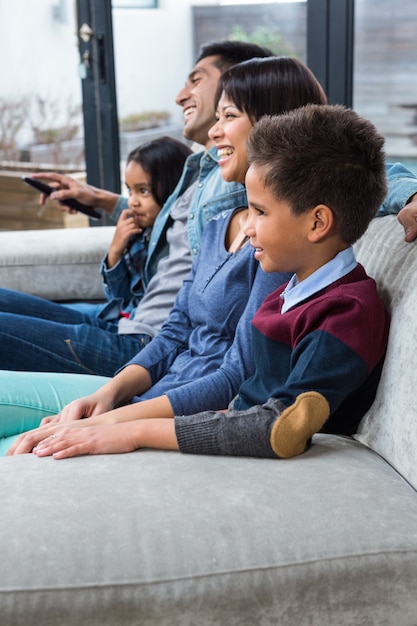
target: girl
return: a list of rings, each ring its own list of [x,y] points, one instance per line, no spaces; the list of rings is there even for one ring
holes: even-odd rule
[[[76,303],[62,305],[11,290],[0,289],[0,310],[30,317],[48,319],[66,324],[95,323],[96,318],[116,325],[122,311],[126,315],[131,314],[144,294],[146,283],[143,270],[146,259],[149,236],[155,219],[168,197],[174,189],[181,175],[185,160],[192,153],[187,145],[170,137],[162,137],[141,145],[128,154],[125,175],[125,180],[129,192],[128,209],[123,211],[118,221],[113,239],[108,252],[100,268],[107,304]]]

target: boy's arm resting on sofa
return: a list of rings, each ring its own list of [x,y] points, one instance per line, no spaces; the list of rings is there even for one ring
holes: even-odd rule
[[[406,205],[398,214],[398,220],[404,228],[405,236],[405,241],[409,243],[415,241],[417,238],[417,193],[411,197],[409,202]]]

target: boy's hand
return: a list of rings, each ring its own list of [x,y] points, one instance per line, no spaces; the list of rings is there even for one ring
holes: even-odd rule
[[[129,209],[125,209],[121,214],[117,223],[116,230],[107,255],[107,267],[110,269],[115,266],[122,257],[126,248],[133,237],[139,235],[143,230],[138,224],[134,214]]]
[[[417,194],[413,195],[409,203],[398,213],[398,220],[404,228],[405,234],[405,242],[412,242],[417,239]]]

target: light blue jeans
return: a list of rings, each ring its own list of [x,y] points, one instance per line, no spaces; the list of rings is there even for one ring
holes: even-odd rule
[[[78,310],[40,298],[12,290],[0,289],[0,370],[63,372],[109,376],[113,376],[116,371],[139,352],[151,340],[148,335],[119,335],[117,322],[107,322],[97,318],[95,310]]]
[[[45,372],[30,372],[0,371],[0,457],[5,454],[18,435],[29,430],[37,427],[43,417],[55,415],[67,404],[77,398],[93,393],[110,379],[98,376],[71,374],[65,374]]]

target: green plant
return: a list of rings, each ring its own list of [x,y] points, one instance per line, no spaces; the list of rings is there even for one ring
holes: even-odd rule
[[[49,100],[36,95],[33,101],[31,109],[31,124],[35,142],[38,143],[51,143],[60,142],[73,139],[76,135],[80,127],[79,118],[81,111],[81,105],[74,105],[68,100],[66,109],[62,114],[62,106],[57,100]],[[60,118],[64,120],[64,124],[56,127],[56,120]]]
[[[19,152],[20,154],[18,139],[21,129],[27,120],[28,110],[28,102],[26,98],[16,100],[12,100],[0,99],[0,159],[11,161],[15,161],[19,159]]]
[[[237,25],[233,29],[229,37],[232,40],[247,42],[256,44],[268,48],[277,56],[296,56],[294,51],[290,44],[277,32],[269,27],[259,26],[249,33],[246,32],[242,27]]]
[[[32,100],[31,113],[31,125],[33,136],[32,144],[46,144],[51,147],[50,154],[50,159],[54,165],[59,165],[65,163],[65,143],[74,139],[79,133],[81,126],[81,105],[75,105],[68,99],[66,107],[63,111],[61,102],[37,96]],[[82,152],[76,160],[80,160],[83,157]],[[63,123],[57,125],[57,120],[62,120]]]

